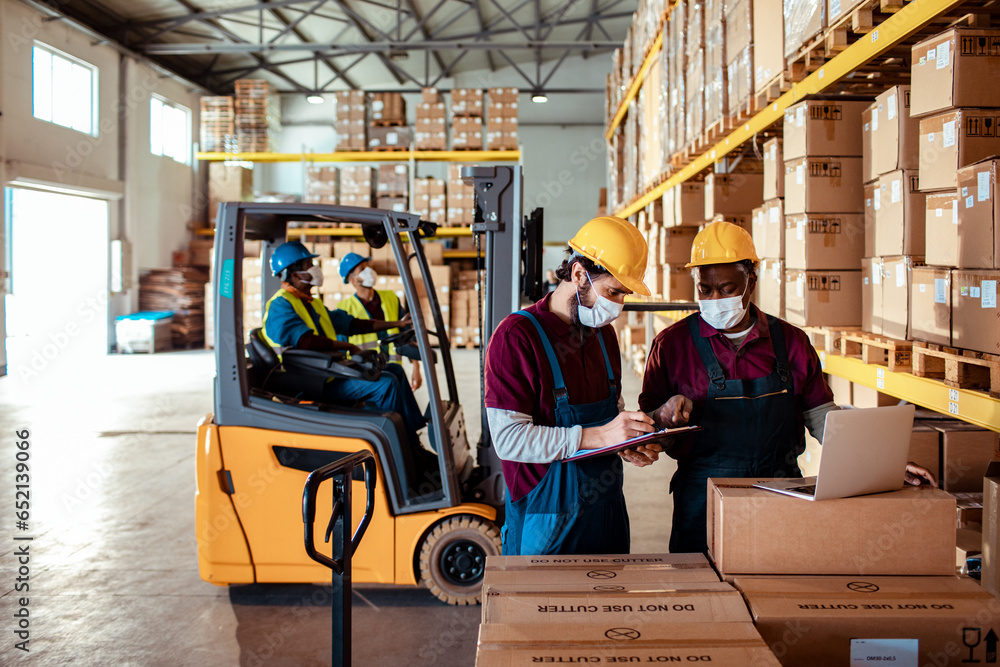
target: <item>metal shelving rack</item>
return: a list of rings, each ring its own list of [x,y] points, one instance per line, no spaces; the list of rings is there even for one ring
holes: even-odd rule
[[[889,51],[936,19],[967,3],[971,14],[977,6],[964,0],[913,0],[802,80],[791,85],[791,89],[736,127],[682,169],[665,175],[662,181],[614,213],[622,218],[632,216],[663,195],[669,189],[695,176],[783,118],[784,110],[808,96],[819,94],[841,82],[856,70]],[[858,359],[837,356],[819,351],[826,372],[938,412],[943,413],[1000,433],[1000,400],[982,392],[951,388],[936,380],[917,377],[908,373],[891,372],[884,366],[864,363]],[[606,136],[610,139],[626,115],[630,101],[636,97],[646,73],[662,47],[664,26],[660,30],[610,124]]]

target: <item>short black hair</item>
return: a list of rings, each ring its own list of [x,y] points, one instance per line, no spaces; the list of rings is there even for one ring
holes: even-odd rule
[[[575,252],[571,247],[567,246],[566,252],[567,257],[555,271],[555,275],[560,282],[571,280],[573,264],[580,263],[592,278],[605,274],[611,274],[608,270],[591,260]]]

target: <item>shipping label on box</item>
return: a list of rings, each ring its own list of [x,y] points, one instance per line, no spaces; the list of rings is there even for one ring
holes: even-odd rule
[[[861,304],[858,296],[861,292],[861,270],[841,271],[785,270],[785,304],[786,320],[798,326],[836,326],[855,327],[861,325]]]
[[[919,192],[919,181],[917,172],[899,170],[880,177],[874,196],[875,225],[876,229],[875,255],[884,256],[905,254],[912,255],[924,255],[925,247],[925,228],[926,194]]]
[[[734,583],[743,593],[750,607],[757,629],[773,651],[780,652],[784,665],[856,665],[879,664],[914,665],[958,665],[988,661],[993,655],[993,639],[1000,630],[1000,602],[970,579],[952,576],[932,577],[868,577],[737,577]],[[954,566],[954,542],[952,548],[952,570]]]
[[[981,109],[962,108],[919,119],[919,167],[920,189],[926,191],[931,190],[952,189],[957,187],[957,170],[994,155],[1000,154],[1000,139],[996,128],[1000,120],[1000,108]]]
[[[864,251],[864,217],[860,214],[795,214],[786,216],[785,243],[785,263],[787,269],[808,269],[825,270],[854,269],[859,266]]]
[[[787,161],[798,158],[841,156],[862,158],[862,114],[870,103],[853,101],[835,102],[816,100],[807,100],[794,105],[785,110],[783,128],[783,159]]]
[[[911,334],[914,339],[947,346],[952,345],[951,332],[951,269],[927,266],[919,266],[912,269],[912,286],[910,294],[910,312]]]
[[[755,574],[949,575],[954,573],[955,499],[944,491],[927,487],[907,487],[898,491],[857,497],[811,502],[753,487],[754,479],[708,479],[708,541],[710,555],[723,575]],[[789,526],[808,526],[810,530],[789,530]]]
[[[995,77],[1000,68],[1000,29],[952,28],[920,42],[911,48],[911,74],[913,94],[911,113],[915,118],[953,107],[1000,107],[1000,87],[983,84]]]
[[[1000,280],[1000,270],[953,270],[952,275],[952,342],[955,347],[993,354],[1000,354],[1000,312],[997,301],[997,285]]]
[[[1000,159],[994,158],[960,169],[957,176],[958,194],[957,208],[958,226],[954,231],[959,232],[957,238],[957,262],[953,264],[959,268],[1000,268],[1000,200],[997,196],[997,177]]]

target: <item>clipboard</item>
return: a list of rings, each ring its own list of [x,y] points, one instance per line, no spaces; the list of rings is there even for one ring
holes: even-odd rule
[[[564,461],[577,461],[616,453],[628,449],[655,442],[663,444],[677,437],[702,430],[702,426],[691,425],[673,428],[667,428],[649,433],[615,444],[596,449],[586,450],[581,450],[572,456],[562,459]]]

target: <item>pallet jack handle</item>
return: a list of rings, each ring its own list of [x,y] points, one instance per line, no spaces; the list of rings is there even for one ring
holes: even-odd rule
[[[303,493],[303,513],[305,548],[309,557],[332,570],[332,664],[336,667],[351,667],[351,560],[373,516],[377,473],[374,456],[370,451],[359,451],[315,470],[307,478]],[[317,551],[314,544],[314,524],[318,491],[321,483],[332,478],[333,490],[333,506],[325,538],[328,543],[332,540],[332,553],[329,557]],[[366,506],[364,515],[356,531],[351,536],[352,498],[352,482],[356,468],[363,465],[366,490]]]

